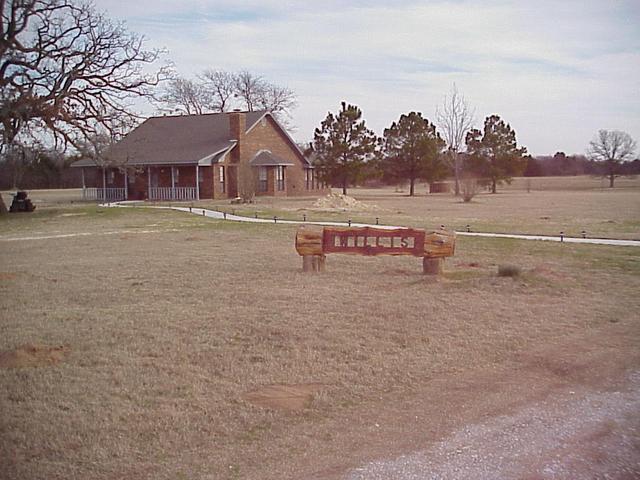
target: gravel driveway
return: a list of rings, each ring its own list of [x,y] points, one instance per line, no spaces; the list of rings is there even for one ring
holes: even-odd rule
[[[595,392],[590,390],[558,392],[542,401],[537,402],[509,415],[500,416],[460,429],[428,449],[394,459],[373,462],[350,471],[345,478],[352,480],[396,479],[401,480],[434,479],[626,479],[640,479],[640,370],[628,375],[625,389]]]

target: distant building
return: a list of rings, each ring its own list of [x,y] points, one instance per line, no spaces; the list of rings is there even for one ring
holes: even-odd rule
[[[257,195],[280,196],[299,196],[325,194],[325,186],[316,179],[314,167],[276,119],[268,112],[240,112],[194,115],[151,117],[110,148],[104,165],[97,165],[92,159],[82,159],[71,165],[82,170],[84,197],[88,199],[109,200],[187,200],[235,198],[248,189]]]

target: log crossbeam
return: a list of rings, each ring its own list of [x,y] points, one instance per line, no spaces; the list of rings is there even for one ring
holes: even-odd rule
[[[303,226],[296,232],[296,249],[299,255],[303,257],[303,272],[315,272],[324,271],[326,253],[336,253],[371,256],[384,255],[409,255],[423,258],[423,273],[433,275],[438,275],[442,273],[442,263],[444,258],[454,254],[455,246],[455,233],[443,229],[430,232],[414,229],[382,229],[371,227],[323,227]]]

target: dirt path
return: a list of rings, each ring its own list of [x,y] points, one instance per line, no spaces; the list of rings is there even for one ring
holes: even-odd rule
[[[640,358],[635,327],[631,336],[622,328],[612,324],[607,330],[560,340],[557,344],[514,355],[513,360],[491,369],[433,378],[425,387],[378,410],[365,414],[336,433],[340,440],[332,451],[333,459],[323,459],[322,452],[300,472],[293,474],[290,478],[310,478],[318,480],[408,479],[573,479],[590,478],[631,479],[640,478]],[[325,460],[325,467],[317,468]]]

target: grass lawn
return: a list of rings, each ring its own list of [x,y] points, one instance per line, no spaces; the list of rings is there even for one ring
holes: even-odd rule
[[[257,214],[261,217],[292,219],[347,221],[375,223],[377,217],[380,223],[431,229],[443,225],[459,231],[466,230],[467,226],[474,231],[484,232],[557,235],[562,231],[568,236],[581,237],[584,230],[589,237],[640,239],[640,179],[620,178],[615,189],[601,188],[600,179],[589,177],[552,177],[548,178],[515,179],[512,185],[503,187],[497,194],[480,193],[468,204],[449,194],[426,195],[427,186],[418,186],[415,197],[410,198],[405,191],[397,192],[395,188],[374,189],[358,188],[350,189],[348,194],[372,207],[364,211],[322,211],[313,207],[315,198],[258,198],[255,205],[229,205],[228,201],[201,201],[199,205],[250,216]],[[527,180],[531,182],[527,192]]]
[[[632,248],[459,237],[455,257],[447,260],[445,275],[437,281],[421,275],[420,258],[328,256],[326,274],[305,275],[293,246],[295,228],[283,225],[253,225],[209,220],[176,212],[144,209],[107,209],[85,204],[70,204],[43,201],[36,212],[0,218],[0,351],[7,352],[23,345],[64,346],[65,357],[49,366],[0,369],[0,470],[6,478],[256,478],[300,478],[300,464],[339,456],[344,444],[341,427],[355,424],[401,396],[410,396],[436,379],[478,370],[489,371],[541,345],[581,338],[605,338],[615,330],[627,347],[640,341],[638,314],[640,307],[640,249]],[[465,206],[449,196],[407,198],[390,190],[355,190],[356,197],[381,208],[370,212],[394,223],[416,226],[471,224],[484,228],[552,233],[564,224],[610,236],[639,238],[640,202],[637,185],[613,190],[509,191],[493,196],[481,194],[474,203]],[[268,385],[294,385],[312,394],[302,408],[288,409],[258,405],[250,393]],[[309,198],[259,203],[258,207],[281,213],[299,214],[313,202]],[[498,264],[518,265],[524,273],[516,278],[496,277]],[[77,236],[19,241],[11,239],[81,233]]]

